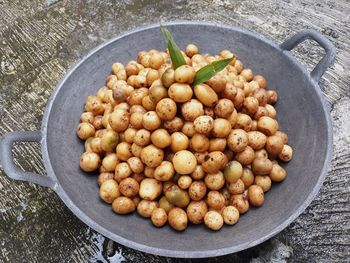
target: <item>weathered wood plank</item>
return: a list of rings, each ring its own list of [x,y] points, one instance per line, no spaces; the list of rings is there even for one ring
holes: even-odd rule
[[[39,130],[44,107],[54,87],[69,67],[92,48],[115,35],[139,25],[178,19],[209,20],[247,28],[262,34],[280,43],[289,36],[305,28],[313,28],[328,36],[338,49],[336,61],[323,78],[321,88],[332,107],[335,147],[331,170],[319,195],[307,210],[287,229],[272,239],[257,247],[242,252],[217,259],[212,259],[207,262],[287,262],[346,262],[350,257],[350,178],[350,120],[348,116],[350,109],[349,87],[350,27],[349,21],[350,5],[348,1],[335,1],[288,0],[276,2],[271,0],[260,3],[250,0],[236,2],[215,0],[187,1],[140,1],[70,1],[18,0],[0,2],[0,135],[12,130]],[[0,262],[96,262],[119,262],[123,260],[131,262],[181,262],[179,260],[153,256],[132,250],[106,239],[83,224],[70,212],[53,192],[45,188],[10,180],[0,170]],[[21,168],[44,174],[39,146],[35,144],[19,144],[15,149],[16,162]],[[314,44],[301,44],[295,55],[310,69],[317,63],[323,51]],[[202,262],[201,259],[187,262]]]

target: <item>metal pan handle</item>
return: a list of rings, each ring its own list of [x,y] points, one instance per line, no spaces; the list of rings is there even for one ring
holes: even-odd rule
[[[23,171],[16,167],[13,161],[12,149],[14,142],[40,142],[41,138],[41,133],[38,131],[26,131],[24,132],[11,132],[5,135],[2,139],[0,143],[0,159],[4,172],[11,178],[17,180],[26,181],[30,182],[54,189],[57,185],[55,181],[51,177],[45,176],[41,176],[37,174],[31,172],[27,172]]]
[[[307,29],[300,32],[296,34],[290,38],[284,41],[280,46],[281,49],[290,51],[297,45],[307,39],[315,40],[325,51],[325,55],[311,72],[310,74],[312,79],[316,82],[318,82],[327,69],[334,61],[336,54],[336,49],[334,45],[323,35],[316,31],[311,29]]]

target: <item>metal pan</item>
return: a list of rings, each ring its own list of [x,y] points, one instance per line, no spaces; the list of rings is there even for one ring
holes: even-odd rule
[[[77,64],[61,81],[49,100],[42,123],[41,131],[29,132],[14,132],[6,134],[1,141],[0,154],[3,169],[8,176],[16,180],[27,181],[52,188],[77,217],[94,229],[110,239],[129,247],[149,253],[173,257],[193,258],[198,257],[211,257],[236,252],[256,245],[270,238],[285,228],[308,206],[319,190],[324,180],[330,163],[332,150],[332,127],[328,108],[318,85],[319,80],[335,57],[335,47],[323,36],[312,30],[305,30],[278,45],[263,37],[243,29],[201,22],[177,22],[166,24],[181,48],[192,41],[199,45],[202,52],[215,53],[223,49],[229,49],[237,53],[246,67],[252,68],[255,73],[265,76],[269,87],[278,90],[279,100],[276,106],[278,113],[280,128],[288,133],[294,152],[293,161],[285,165],[288,175],[284,183],[276,184],[266,195],[263,207],[251,210],[240,218],[239,223],[233,227],[225,226],[221,231],[213,232],[202,226],[191,226],[183,233],[174,232],[169,226],[160,229],[154,228],[149,221],[136,215],[120,216],[113,213],[110,206],[99,200],[95,175],[83,173],[79,168],[79,157],[83,150],[83,144],[77,137],[75,132],[86,97],[94,93],[102,86],[113,62],[118,61],[125,63],[136,57],[138,51],[143,50],[164,48],[161,34],[158,25],[147,26],[131,31],[104,44],[94,50]],[[47,177],[19,170],[14,164],[11,151],[12,146],[15,141],[40,141]],[[315,40],[325,51],[325,55],[310,74],[288,51],[307,39]]]

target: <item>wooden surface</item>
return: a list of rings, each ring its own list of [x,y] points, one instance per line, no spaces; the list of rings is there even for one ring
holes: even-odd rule
[[[211,259],[207,262],[350,262],[350,118],[349,75],[350,57],[350,1],[336,1],[289,0],[281,1],[222,1],[216,0],[160,1],[156,4],[152,1],[110,1],[0,0],[0,135],[16,130],[39,130],[46,102],[58,81],[70,67],[92,48],[118,34],[141,25],[179,19],[215,21],[246,28],[258,32],[279,43],[291,35],[305,28],[314,28],[328,37],[337,46],[337,59],[321,80],[321,88],[330,104],[334,127],[334,152],[331,169],[319,194],[306,211],[284,231],[265,243],[248,250],[216,259]],[[30,184],[10,180],[0,169],[0,262],[122,262],[179,262],[180,260],[153,256],[132,250],[106,239],[79,221],[52,190]],[[17,163],[21,168],[44,174],[38,144],[18,144],[14,151]],[[312,43],[308,42],[299,47],[295,55],[310,68],[321,58],[322,50]],[[207,260],[192,260],[198,262]]]

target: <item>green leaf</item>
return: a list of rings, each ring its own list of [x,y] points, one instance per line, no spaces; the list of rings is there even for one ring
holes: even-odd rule
[[[187,63],[186,62],[179,48],[175,42],[171,34],[166,28],[161,25],[160,24],[160,28],[163,34],[164,39],[167,45],[168,50],[172,61],[173,67],[175,69],[182,65],[184,65]]]
[[[203,67],[199,70],[196,73],[195,78],[193,84],[193,86],[204,82],[208,80],[221,71],[235,58],[233,56],[232,58],[222,59],[224,60],[215,61]]]

